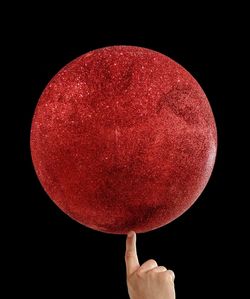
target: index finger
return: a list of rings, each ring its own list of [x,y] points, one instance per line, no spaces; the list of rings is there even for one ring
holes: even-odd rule
[[[138,259],[136,247],[136,236],[135,232],[132,231],[128,233],[126,243],[126,249],[125,258],[126,264],[127,276],[128,276],[135,272],[140,266]]]

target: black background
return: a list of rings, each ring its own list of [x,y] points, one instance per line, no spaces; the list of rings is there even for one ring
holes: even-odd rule
[[[52,202],[42,188],[35,174],[30,157],[29,140],[31,122],[35,107],[41,93],[50,79],[67,63],[81,54],[100,47],[112,45],[135,45],[153,49],[167,55],[185,67],[198,81],[207,95],[215,116],[218,132],[218,152],[214,171],[206,188],[196,203],[182,216],[170,224],[154,231],[138,235],[138,253],[141,263],[152,257],[159,263],[175,271],[177,298],[218,298],[224,296],[232,280],[228,276],[233,266],[226,257],[233,238],[231,216],[234,206],[232,191],[229,187],[229,156],[227,144],[228,130],[228,120],[232,111],[230,95],[226,91],[228,87],[228,74],[227,53],[230,43],[228,36],[228,26],[222,23],[214,29],[207,25],[207,20],[202,18],[195,20],[193,27],[187,22],[177,28],[177,21],[167,24],[164,19],[158,23],[149,18],[131,24],[129,17],[119,20],[119,15],[114,19],[91,15],[88,20],[84,20],[89,11],[71,21],[66,13],[62,18],[54,19],[56,11],[47,16],[38,13],[38,9],[30,15],[16,20],[16,26],[9,38],[12,45],[10,52],[13,65],[9,79],[16,82],[12,92],[14,135],[14,172],[12,177],[16,182],[11,191],[11,202],[13,209],[11,232],[14,253],[11,259],[13,263],[10,279],[17,283],[20,294],[30,294],[36,298],[36,294],[50,295],[55,294],[56,298],[66,294],[71,298],[128,298],[126,286],[124,257],[125,247],[125,236],[103,234],[80,225],[61,212]]]

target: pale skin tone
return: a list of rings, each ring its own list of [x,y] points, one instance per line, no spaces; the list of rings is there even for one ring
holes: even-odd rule
[[[137,254],[136,245],[136,233],[132,231],[128,233],[126,243],[126,249],[125,258],[126,264],[127,280],[128,292],[131,299],[175,299],[175,293],[174,280],[175,276],[173,271],[169,270],[163,266],[158,266],[157,262],[151,259],[140,265]]]

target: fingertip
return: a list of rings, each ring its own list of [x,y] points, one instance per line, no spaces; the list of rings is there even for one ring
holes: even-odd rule
[[[133,231],[129,231],[127,235],[129,239],[130,238],[131,238],[135,236],[135,232]]]
[[[168,270],[168,272],[173,281],[175,280],[175,274],[172,270]]]

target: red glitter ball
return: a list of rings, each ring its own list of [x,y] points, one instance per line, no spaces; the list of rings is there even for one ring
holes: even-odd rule
[[[64,67],[49,83],[42,94],[36,108],[31,128],[31,146],[32,158],[37,175],[45,190],[58,207],[75,220],[91,228],[105,232],[125,234],[130,230],[145,232],[167,224],[187,210],[200,195],[208,181],[214,165],[217,146],[217,134],[213,114],[205,94],[195,79],[181,66],[163,54],[144,48],[129,46],[114,46],[95,50],[79,57]]]

